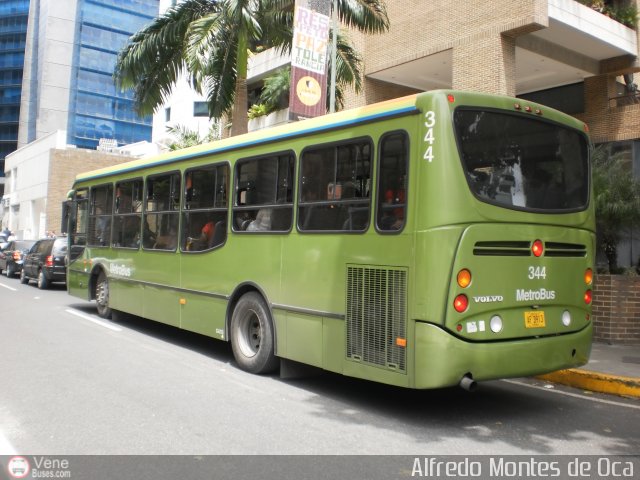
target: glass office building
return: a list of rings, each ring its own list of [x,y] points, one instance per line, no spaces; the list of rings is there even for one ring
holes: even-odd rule
[[[19,117],[26,37],[29,6],[29,0],[0,0],[0,176],[4,176],[4,160],[7,155],[17,149]]]
[[[72,90],[68,129],[69,143],[86,148],[95,148],[101,138],[115,139],[119,145],[145,140],[151,140],[152,116],[141,118],[134,111],[132,91],[121,93],[115,88],[113,78],[114,68],[118,52],[126,43],[130,36],[158,16],[159,0],[79,0],[78,41],[73,60],[75,75],[72,76]]]
[[[68,144],[86,148],[97,148],[100,139],[110,139],[112,144],[122,145],[151,139],[152,116],[141,118],[135,112],[132,92],[119,92],[115,87],[113,74],[118,53],[132,35],[158,16],[159,0],[31,0],[21,107],[18,146],[22,146],[58,130],[67,130]]]

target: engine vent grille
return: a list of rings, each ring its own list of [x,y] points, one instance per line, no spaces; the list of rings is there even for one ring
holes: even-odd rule
[[[347,357],[353,360],[402,372],[406,372],[406,331],[407,275],[406,270],[372,266],[347,266],[346,318],[347,338]]]

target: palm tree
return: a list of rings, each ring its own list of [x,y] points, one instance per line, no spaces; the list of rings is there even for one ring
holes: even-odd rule
[[[207,95],[210,118],[219,119],[224,115],[231,113],[232,125],[231,135],[247,132],[247,91],[246,82],[249,51],[261,47],[275,47],[287,52],[291,51],[294,0],[186,0],[172,8],[133,36],[119,54],[114,75],[120,89],[133,89],[137,109],[140,114],[150,114],[166,100],[177,80],[186,72],[195,89]],[[365,33],[380,33],[388,30],[389,24],[383,0],[337,0],[338,18],[347,26]],[[351,83],[359,89],[361,76],[358,58],[349,46],[349,52],[340,51],[337,74],[339,81]]]
[[[172,135],[173,141],[167,144],[167,148],[171,151],[173,151],[217,140],[220,138],[218,132],[218,123],[212,123],[208,132],[203,138],[197,130],[193,130],[183,125],[167,126],[166,129],[168,133]]]

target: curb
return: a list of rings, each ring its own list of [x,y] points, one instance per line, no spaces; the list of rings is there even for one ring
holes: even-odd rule
[[[541,375],[535,377],[550,382],[562,384],[590,391],[630,397],[640,398],[640,378],[611,375],[579,369],[567,369]]]

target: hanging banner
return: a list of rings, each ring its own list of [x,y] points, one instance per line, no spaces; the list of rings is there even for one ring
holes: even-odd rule
[[[291,65],[291,79],[289,109],[289,120],[300,120],[326,114],[327,66],[329,33],[330,25],[330,4],[328,0],[321,1],[315,0],[296,0],[294,19],[294,24]]]

